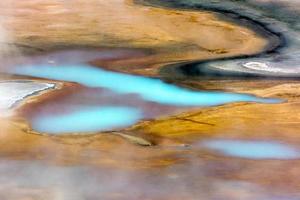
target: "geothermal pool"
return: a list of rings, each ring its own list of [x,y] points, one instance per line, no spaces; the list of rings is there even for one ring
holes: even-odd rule
[[[143,199],[160,200],[229,200],[251,200],[255,199],[270,200],[300,200],[300,137],[299,133],[300,127],[299,40],[299,5],[298,1],[228,0],[173,0],[169,1],[153,0],[93,0],[89,1],[77,0],[64,1],[42,0],[10,1],[1,3],[0,37],[0,199],[7,200],[139,200]]]
[[[87,65],[45,66],[38,66],[26,66],[16,67],[11,74],[23,75],[54,80],[72,82],[76,82],[87,87],[94,88],[104,88],[116,93],[125,94],[135,94],[144,101],[152,102],[180,107],[185,106],[214,106],[234,102],[280,103],[281,99],[261,98],[251,95],[220,92],[195,91],[183,88],[170,84],[165,83],[158,79],[143,77],[107,71]],[[73,110],[66,114],[58,114],[54,116],[36,116],[32,123],[33,129],[44,133],[54,133],[59,134],[77,132],[85,132],[109,130],[134,124],[143,118],[143,112],[142,108],[128,107],[115,108],[109,104],[104,107],[98,107],[82,104],[84,105],[73,105]]]

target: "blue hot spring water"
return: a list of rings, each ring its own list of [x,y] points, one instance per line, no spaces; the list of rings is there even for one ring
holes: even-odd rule
[[[164,82],[158,79],[120,73],[108,71],[90,66],[86,65],[68,66],[49,66],[24,66],[16,68],[12,72],[13,74],[30,76],[55,80],[75,82],[90,87],[95,87],[106,88],[119,93],[133,93],[138,94],[145,100],[169,105],[180,106],[213,106],[233,102],[239,102],[244,101],[266,103],[277,103],[281,100],[274,99],[259,98],[251,95],[243,94],[219,92],[213,92],[195,91],[183,88],[170,84]]]
[[[170,84],[164,82],[158,79],[139,76],[120,73],[108,71],[87,65],[62,65],[58,66],[44,65],[31,65],[27,66],[22,66],[14,68],[10,73],[18,75],[23,75],[41,78],[71,82],[75,82],[88,87],[97,88],[105,88],[117,93],[126,94],[137,94],[144,100],[158,103],[166,105],[181,106],[213,106],[233,102],[240,102],[244,101],[266,103],[277,103],[281,101],[277,99],[260,98],[251,95],[232,93],[195,91],[183,88]],[[33,121],[33,129],[40,131],[50,133],[85,132],[107,130],[117,127],[129,126],[135,123],[143,117],[135,108],[117,108],[109,107],[107,108],[99,108],[81,109],[67,115],[45,116]]]
[[[285,144],[273,141],[259,141],[237,140],[227,140],[218,139],[214,140],[209,140],[201,143],[202,146],[209,149],[217,151],[229,156],[244,158],[249,159],[295,159],[300,158],[300,151],[297,149]]]
[[[112,128],[119,128],[128,126],[137,122],[142,116],[141,112],[135,108],[121,107],[98,107],[88,106],[86,107],[77,108],[75,111],[65,114],[49,116],[39,116],[33,119],[32,124],[32,128],[40,132],[46,133],[57,134],[77,132],[87,132],[104,131],[109,130]]]

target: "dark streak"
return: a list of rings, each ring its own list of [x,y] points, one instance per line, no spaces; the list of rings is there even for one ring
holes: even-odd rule
[[[269,41],[269,45],[264,49],[260,52],[255,54],[250,55],[246,54],[242,55],[234,56],[228,58],[224,58],[201,60],[202,61],[197,60],[182,62],[168,65],[162,68],[161,69],[160,74],[167,78],[171,75],[170,74],[176,78],[185,78],[185,76],[192,77],[197,77],[216,78],[220,79],[233,78],[265,78],[276,79],[279,77],[268,77],[268,75],[260,74],[253,74],[249,72],[236,72],[232,71],[228,72],[220,70],[214,70],[207,66],[210,62],[221,61],[235,60],[251,58],[256,58],[269,56],[275,56],[280,55],[282,49],[286,48],[290,45],[284,34],[279,31],[271,29],[268,24],[261,21],[255,20],[248,16],[243,15],[234,11],[222,8],[211,7],[203,5],[186,5],[186,4],[171,0],[162,1],[156,0],[134,0],[135,3],[144,5],[148,6],[159,7],[166,7],[175,8],[181,10],[201,10],[214,12],[218,15],[220,19],[229,21],[234,23],[251,29],[261,36],[265,38]],[[297,77],[282,77],[282,79],[293,79]]]
[[[14,43],[5,42],[1,42],[1,44],[7,45],[14,46],[22,48],[31,49],[41,52],[44,52],[45,50],[41,48],[36,47],[24,44]]]
[[[204,125],[215,126],[215,124],[210,123],[202,122],[195,120],[185,118],[175,117],[175,119],[179,120],[186,121],[190,122]]]

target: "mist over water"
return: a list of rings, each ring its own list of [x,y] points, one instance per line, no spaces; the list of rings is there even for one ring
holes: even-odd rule
[[[170,168],[153,170],[146,173],[142,171],[138,172],[128,171],[122,171],[115,169],[99,168],[85,165],[77,166],[56,166],[38,161],[0,161],[0,182],[1,186],[0,191],[0,195],[1,199],[13,198],[18,200],[25,197],[34,199],[57,200],[77,200],[88,199],[121,200],[160,199],[185,199],[194,200],[198,199],[241,200],[251,200],[255,199],[270,200],[297,200],[298,196],[290,194],[277,192],[254,183],[243,181],[226,180],[215,178],[207,174],[208,166],[202,164],[196,160],[191,160],[189,165],[176,165]]]

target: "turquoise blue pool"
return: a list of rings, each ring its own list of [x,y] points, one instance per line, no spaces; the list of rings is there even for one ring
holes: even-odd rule
[[[32,122],[32,128],[37,131],[44,133],[58,134],[67,133],[72,133],[91,132],[111,130],[113,128],[120,128],[128,126],[135,123],[142,118],[142,113],[138,110],[134,108],[124,107],[94,107],[90,106],[88,107],[84,107],[78,108],[74,111],[66,114],[44,116],[40,116],[33,118]]]
[[[212,150],[217,151],[225,155],[243,158],[252,159],[295,159],[300,158],[300,151],[297,149],[285,144],[277,142],[271,141],[258,141],[236,140],[211,140],[201,143],[204,147]]]
[[[277,99],[261,98],[252,95],[232,93],[203,91],[196,91],[180,87],[166,83],[158,79],[139,76],[120,73],[108,71],[87,65],[63,65],[59,66],[39,65],[25,66],[16,67],[11,73],[19,75],[23,75],[41,78],[71,82],[75,82],[90,88],[102,88],[107,89],[119,94],[133,94],[137,95],[144,101],[153,102],[170,106],[214,106],[232,102],[240,102],[245,101],[249,102],[270,103],[277,103],[281,101]],[[143,112],[142,108],[128,107],[105,107],[95,108],[85,104],[85,108],[79,108],[73,112],[68,114],[62,114],[46,116],[41,116],[33,120],[32,127],[37,131],[55,134],[61,133],[78,132],[90,132],[107,130],[133,125],[144,117],[140,114]]]

